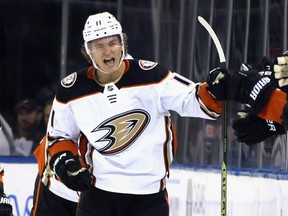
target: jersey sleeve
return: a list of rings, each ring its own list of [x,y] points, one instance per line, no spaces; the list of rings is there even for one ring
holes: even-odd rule
[[[51,157],[56,154],[62,151],[69,151],[76,155],[78,146],[77,145],[80,134],[80,130],[78,126],[75,121],[72,111],[71,111],[69,103],[60,103],[55,97],[53,104],[47,128],[47,137],[49,141],[48,144],[49,153]]]
[[[282,123],[281,118],[283,111],[283,109],[287,101],[286,96],[287,98],[287,94],[286,93],[279,90],[274,90],[268,102],[264,108],[262,109],[258,115],[260,117],[264,119],[267,119],[275,121],[281,124]]]
[[[76,122],[72,111],[69,103],[62,103],[54,99],[51,116],[49,123],[47,127],[47,133],[48,133],[50,137],[54,137],[57,138],[59,137],[71,140],[76,144],[80,135],[80,130]]]
[[[39,176],[42,176],[43,173],[45,168],[46,168],[47,159],[46,152],[46,141],[47,139],[46,134],[41,141],[39,145],[37,147],[33,153],[37,161],[38,166],[38,170]]]
[[[161,103],[164,109],[176,111],[180,116],[198,117],[208,119],[217,119],[221,115],[222,109],[222,102],[215,99],[210,95],[206,89],[207,83],[195,83],[188,79],[176,73],[171,73],[165,80],[163,93],[161,96]]]

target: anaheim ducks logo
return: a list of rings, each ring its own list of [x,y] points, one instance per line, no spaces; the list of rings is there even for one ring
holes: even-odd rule
[[[139,60],[139,66],[144,70],[150,70],[154,68],[157,64],[158,63],[150,61],[144,60]]]
[[[63,79],[61,81],[61,85],[66,88],[68,88],[72,86],[75,82],[77,78],[77,73],[75,72],[69,75]]]
[[[147,126],[150,120],[150,116],[146,111],[137,109],[122,113],[106,120],[90,132],[99,132],[104,130],[108,132],[95,142],[101,142],[108,143],[98,151],[103,154],[115,154],[122,151],[132,145],[136,139],[140,136]]]

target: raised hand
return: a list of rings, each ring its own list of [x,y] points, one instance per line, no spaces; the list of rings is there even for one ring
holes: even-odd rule
[[[253,112],[258,113],[267,103],[272,92],[276,89],[271,83],[271,79],[268,77],[263,77],[259,74],[257,70],[255,70],[248,66],[242,63],[241,70],[235,72],[231,75],[231,79],[229,91],[229,97],[230,99],[247,105],[251,108]]]
[[[283,91],[287,92],[288,88],[288,51],[286,51],[282,56],[278,56],[275,60],[275,65],[274,63],[273,69],[275,73],[274,75],[276,80],[278,81],[278,84],[280,88],[284,88],[285,90]]]
[[[227,71],[226,69],[219,67],[210,71],[206,80],[206,81],[208,84],[207,89],[210,94],[215,98],[219,100],[226,100],[228,99],[228,95],[230,76]]]

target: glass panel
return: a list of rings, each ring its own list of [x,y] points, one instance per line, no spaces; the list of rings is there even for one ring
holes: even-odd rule
[[[80,50],[83,44],[82,32],[85,21],[88,15],[108,10],[121,20],[123,30],[128,36],[129,53],[136,59],[140,58],[158,62],[196,82],[205,81],[208,72],[219,65],[219,59],[214,45],[209,35],[196,19],[198,15],[203,16],[212,26],[220,40],[226,55],[228,69],[238,70],[242,62],[254,63],[260,61],[264,55],[274,57],[284,52],[287,47],[287,0],[258,0],[236,1],[226,0],[222,1],[208,0],[149,0],[108,0],[96,1],[92,0],[56,1],[14,1],[0,1],[0,38],[2,42],[0,46],[0,69],[1,73],[0,86],[0,111],[3,117],[12,128],[16,127],[16,114],[13,109],[21,99],[30,97],[36,99],[43,106],[47,99],[53,97],[56,85],[62,77],[89,65]],[[179,147],[175,162],[205,165],[220,165],[222,161],[222,119],[211,121],[201,119],[181,118],[175,113],[171,113],[178,133]],[[245,109],[243,105],[233,102],[228,102],[228,166],[233,167],[265,168],[287,170],[287,140],[286,135],[272,137],[259,144],[251,146],[238,142],[231,127],[233,119],[238,118],[237,111]],[[5,155],[10,152],[2,149],[0,154]],[[61,22],[66,18],[67,24]],[[67,55],[62,54],[65,50]]]

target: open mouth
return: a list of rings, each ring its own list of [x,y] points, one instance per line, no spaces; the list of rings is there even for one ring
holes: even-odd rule
[[[115,59],[116,58],[112,58],[108,59],[104,59],[104,64],[108,66],[110,66],[114,65]]]

